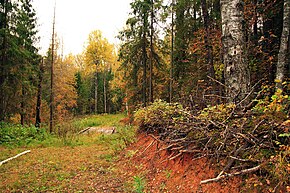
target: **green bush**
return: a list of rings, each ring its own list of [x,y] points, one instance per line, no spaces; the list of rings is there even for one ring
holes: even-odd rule
[[[186,109],[182,107],[182,105],[175,103],[171,104],[161,100],[156,100],[153,104],[147,107],[139,109],[134,115],[134,120],[140,128],[148,127],[161,126],[165,126],[174,125],[181,122],[187,122],[189,121],[191,116],[190,112]]]
[[[0,124],[0,145],[10,146],[14,147],[15,146],[25,146],[32,143],[37,142],[43,141],[48,138],[51,136],[47,133],[45,129],[41,128],[37,128],[33,126],[29,127],[25,127],[20,125],[16,125],[2,122]]]
[[[133,177],[134,181],[134,187],[135,191],[133,192],[139,193],[143,193],[145,188],[146,183],[146,179],[145,181],[144,177],[136,176]]]
[[[221,104],[214,106],[210,106],[206,108],[201,111],[198,117],[204,120],[222,121],[220,122],[222,122],[226,120],[230,115],[237,105],[231,103],[229,104]]]

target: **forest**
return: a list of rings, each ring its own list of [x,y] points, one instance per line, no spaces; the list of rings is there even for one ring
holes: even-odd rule
[[[84,128],[77,129],[64,125],[72,120],[90,116],[103,116],[125,114],[124,122],[137,127],[139,132],[145,133],[159,143],[165,144],[164,150],[168,152],[168,160],[174,160],[189,155],[194,159],[206,158],[219,162],[224,159],[220,174],[200,183],[211,183],[243,174],[259,172],[258,176],[267,176],[267,186],[257,185],[257,191],[284,192],[290,191],[290,148],[289,144],[290,74],[290,0],[132,0],[130,13],[123,29],[118,33],[119,45],[111,44],[98,28],[90,33],[85,44],[83,52],[77,55],[63,55],[62,45],[53,21],[51,31],[51,44],[45,55],[40,55],[36,42],[39,40],[37,15],[32,5],[32,0],[1,0],[0,35],[1,50],[0,55],[0,146],[11,142],[15,137],[12,130],[20,127],[24,129],[34,127],[36,132],[44,132],[48,135],[59,135],[76,132]]]

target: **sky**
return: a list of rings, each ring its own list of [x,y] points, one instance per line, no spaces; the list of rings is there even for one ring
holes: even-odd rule
[[[56,29],[57,35],[61,42],[63,42],[63,54],[66,55],[70,53],[75,54],[81,53],[84,50],[84,46],[90,32],[96,30],[100,30],[103,32],[103,36],[108,39],[110,43],[117,44],[118,42],[117,38],[118,32],[122,30],[125,25],[126,21],[129,16],[130,8],[130,3],[133,0],[56,0]],[[37,15],[39,28],[38,26],[40,41],[39,40],[40,54],[45,54],[50,44],[52,33],[52,25],[54,5],[54,0],[33,0],[33,5]]]

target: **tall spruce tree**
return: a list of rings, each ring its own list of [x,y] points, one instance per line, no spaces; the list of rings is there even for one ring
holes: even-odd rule
[[[130,13],[130,17],[127,21],[127,28],[120,32],[119,38],[122,42],[121,48],[119,54],[119,59],[121,60],[123,69],[127,69],[124,76],[129,83],[127,89],[130,90],[132,102],[135,105],[141,102],[145,107],[148,103],[153,101],[154,79],[155,75],[154,70],[160,63],[160,58],[156,51],[157,35],[156,24],[158,20],[158,12],[162,6],[162,0],[136,0],[131,3],[132,12]]]
[[[36,15],[31,3],[31,0],[24,0],[12,1],[6,0],[1,2],[1,66],[0,79],[1,99],[1,103],[0,107],[1,115],[0,119],[3,120],[17,114],[21,114],[21,123],[24,124],[26,111],[33,104],[30,100],[34,94],[35,89],[35,77],[38,66],[38,59],[39,59],[35,45],[37,31],[36,28]]]

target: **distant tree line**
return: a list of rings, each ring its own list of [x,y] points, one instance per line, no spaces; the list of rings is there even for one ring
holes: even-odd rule
[[[52,39],[51,44],[45,56],[40,56],[36,45],[39,39],[37,35],[37,24],[36,13],[32,5],[32,0],[4,0],[1,1],[0,34],[1,51],[0,54],[1,59],[0,74],[0,121],[26,124],[33,124],[38,127],[45,125],[51,124],[51,118],[56,124],[75,115],[79,115],[97,113],[114,113],[120,111],[122,107],[122,99],[124,95],[120,87],[121,79],[117,77],[118,62],[115,47],[106,40],[98,30],[94,31],[89,35],[85,50],[80,54],[75,56],[71,55],[63,56],[62,46],[60,42],[57,33],[52,33]],[[54,133],[54,127],[49,130]],[[52,31],[57,31],[53,26]]]

